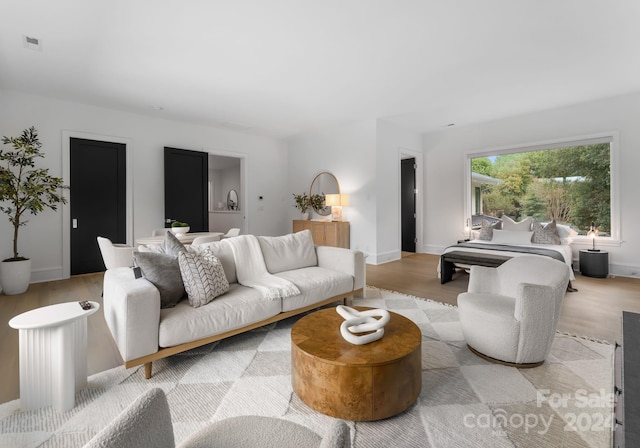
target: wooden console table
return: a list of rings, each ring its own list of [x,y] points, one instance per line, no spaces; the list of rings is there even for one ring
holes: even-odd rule
[[[304,220],[293,220],[293,232],[298,232],[306,229],[310,230],[312,235],[314,244],[319,245],[339,247],[346,248],[350,248],[350,225],[348,221]]]

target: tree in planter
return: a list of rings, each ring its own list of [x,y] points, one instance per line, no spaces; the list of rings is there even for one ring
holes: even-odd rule
[[[26,212],[36,215],[46,209],[57,210],[57,205],[66,203],[66,199],[62,195],[61,189],[69,187],[64,186],[61,178],[49,175],[48,170],[35,168],[35,158],[45,156],[40,150],[41,146],[36,129],[32,126],[22,132],[21,136],[16,138],[3,136],[2,141],[3,145],[12,145],[12,150],[0,149],[0,202],[8,202],[9,206],[0,206],[0,210],[7,215],[13,227],[13,257],[3,261],[15,261],[26,260],[27,258],[19,256],[18,247],[19,228],[29,222],[23,217]]]
[[[300,209],[301,213],[307,213],[310,208],[313,210],[319,210],[323,208],[325,199],[324,195],[318,194],[314,194],[310,196],[305,193],[300,194],[293,194],[295,203],[293,207]]]

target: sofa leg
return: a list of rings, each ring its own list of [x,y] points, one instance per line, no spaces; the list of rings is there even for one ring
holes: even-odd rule
[[[144,364],[145,375],[145,379],[150,379],[152,375],[152,362],[149,362]]]

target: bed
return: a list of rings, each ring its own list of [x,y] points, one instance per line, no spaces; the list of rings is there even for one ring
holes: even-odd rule
[[[564,262],[570,267],[570,281],[576,280],[572,267],[571,233],[565,226],[557,225],[553,222],[544,225],[530,218],[517,223],[505,216],[499,225],[509,230],[496,229],[496,223],[485,222],[477,239],[462,242],[445,248],[440,259],[437,270],[441,283],[445,283],[451,279],[455,268],[468,270],[470,266],[476,264],[486,266],[495,267],[510,258],[525,255],[532,255],[548,257]],[[573,289],[570,282],[569,290]]]

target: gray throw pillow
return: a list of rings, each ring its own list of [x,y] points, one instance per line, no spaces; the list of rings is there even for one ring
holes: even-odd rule
[[[543,227],[541,223],[534,219],[532,230],[533,230],[532,242],[540,244],[551,244],[560,245],[561,243],[558,233],[556,224],[555,220],[547,224]]]
[[[194,307],[199,307],[205,305],[217,297],[225,293],[229,290],[229,283],[226,277],[220,260],[209,250],[205,250],[198,254],[183,252],[179,254],[178,258],[181,274],[190,305]]]
[[[163,244],[163,252],[166,254],[171,255],[177,258],[180,252],[186,251],[185,247],[171,231],[165,232],[165,236]]]
[[[493,230],[497,228],[496,224],[500,223],[499,222],[492,224],[488,221],[485,219],[483,219],[480,231],[478,238],[480,240],[491,241],[493,237]]]
[[[134,256],[135,264],[140,267],[144,278],[151,282],[158,290],[160,294],[161,308],[170,308],[175,306],[185,295],[185,291],[177,258],[171,255],[151,252],[139,252],[135,251]]]

